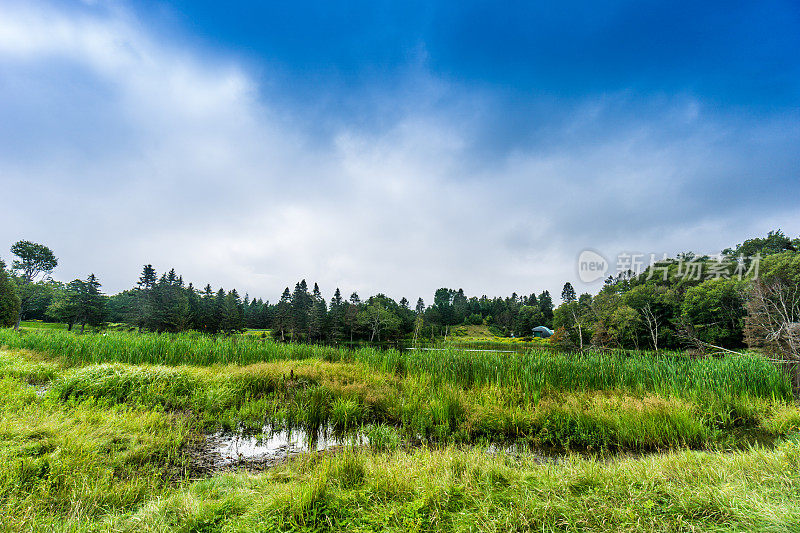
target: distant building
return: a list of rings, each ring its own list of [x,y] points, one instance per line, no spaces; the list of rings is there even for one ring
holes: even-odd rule
[[[553,335],[554,331],[544,326],[537,326],[532,329],[533,337],[547,338]]]

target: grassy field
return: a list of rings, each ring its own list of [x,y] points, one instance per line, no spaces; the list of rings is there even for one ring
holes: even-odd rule
[[[76,335],[58,331],[0,332],[0,531],[219,531],[360,530],[715,531],[794,531],[800,529],[800,415],[785,376],[759,356],[693,359],[677,354],[560,354],[534,350],[523,353],[405,352],[277,344],[261,338],[119,333]],[[276,427],[331,428],[344,433],[374,427],[403,441],[402,447],[379,445],[304,456],[260,474],[241,471],[210,476],[194,468],[193,452],[206,435],[219,430],[257,432],[267,423]],[[490,443],[523,445],[534,453],[488,454]]]

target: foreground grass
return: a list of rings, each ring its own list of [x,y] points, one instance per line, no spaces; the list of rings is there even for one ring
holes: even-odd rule
[[[684,452],[653,457],[619,459],[608,462],[571,456],[551,465],[488,455],[482,450],[419,450],[389,454],[348,452],[320,459],[312,457],[258,476],[242,473],[225,475],[187,486],[169,497],[148,503],[130,516],[109,518],[109,523],[123,531],[366,531],[376,530],[409,531],[791,531],[800,530],[800,444],[785,443],[774,450],[755,449],[731,454]]]
[[[800,531],[800,409],[782,393],[785,378],[763,359],[734,357],[715,360],[620,355],[558,356],[533,352],[508,359],[450,351],[431,355],[279,345],[269,342],[152,335],[66,335],[46,332],[0,333],[0,360],[0,531],[448,531]],[[260,429],[265,422],[312,427],[330,425],[346,431],[368,426],[383,443],[372,448],[305,457],[259,475],[237,472],[200,480],[190,466],[198,433],[219,429]],[[518,441],[567,452],[554,461],[489,455],[483,445],[492,441]],[[422,439],[421,448],[397,447],[397,434]],[[659,455],[611,455],[613,450],[660,451]],[[158,365],[146,361],[165,355],[171,358]]]
[[[99,405],[95,402],[63,403],[40,397],[33,386],[5,375],[0,380],[0,531],[70,529],[70,524],[88,522],[103,514],[131,509],[148,499],[161,495],[185,474],[185,459],[180,452],[188,437],[188,421],[177,415],[123,405]]]

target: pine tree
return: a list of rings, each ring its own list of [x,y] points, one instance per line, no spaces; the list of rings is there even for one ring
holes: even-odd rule
[[[292,297],[292,319],[291,336],[293,341],[295,333],[299,334],[307,330],[309,314],[311,308],[312,298],[308,292],[307,285],[305,280],[301,280],[295,287]]]
[[[322,297],[321,292],[317,283],[315,281],[314,285],[312,295],[314,301],[318,301],[322,299]]]
[[[77,279],[66,285],[63,289],[59,290],[47,310],[47,316],[59,322],[66,323],[69,331],[71,331],[79,316],[79,304],[80,296],[84,288],[84,281]]]
[[[216,333],[217,329],[214,325],[214,316],[215,294],[210,284],[207,284],[202,293],[200,308],[200,316],[198,320],[198,328],[209,333]]]
[[[150,263],[143,267],[143,270],[137,285],[139,289],[144,290],[150,289],[154,286],[157,281],[157,275],[155,270]]]
[[[331,300],[331,305],[330,303],[331,310],[338,309],[343,303],[343,301],[340,290],[337,286],[333,297]]]
[[[177,332],[186,329],[189,316],[189,304],[185,289],[180,285],[178,277],[172,269],[167,275],[163,275],[150,291],[150,312],[147,325],[150,329],[161,332]]]
[[[308,340],[312,342],[323,338],[326,327],[327,310],[325,300],[320,297],[317,301],[316,298],[311,309],[308,324]]]
[[[553,324],[553,303],[549,291],[545,290],[540,294],[538,298],[539,308],[544,318],[544,325],[549,328],[552,328]]]
[[[225,306],[226,293],[223,288],[220,288],[215,295],[211,311],[211,321],[210,321],[214,334],[220,331],[224,328]]]
[[[360,296],[354,291],[350,296],[349,303],[345,312],[344,322],[349,331],[350,339],[351,344],[354,340],[354,336],[359,324],[358,319],[359,310],[361,303]]]
[[[187,328],[200,330],[202,322],[202,305],[200,297],[196,290],[194,288],[191,282],[185,290],[186,292],[188,312],[187,317]]]
[[[286,332],[291,330],[292,326],[292,306],[291,308],[292,296],[288,287],[286,287],[276,307],[275,319],[273,324],[273,328],[276,334],[279,333],[281,342],[285,342]]]
[[[570,303],[576,301],[577,297],[574,289],[570,282],[566,282],[563,287],[561,295],[562,301],[565,303]]]
[[[83,333],[87,324],[94,327],[98,327],[103,324],[105,315],[105,297],[100,290],[101,284],[94,274],[90,274],[86,281],[74,286],[79,289],[75,296],[76,300],[76,309],[77,313],[75,322],[81,324],[81,332]]]
[[[136,289],[136,297],[134,322],[138,327],[140,331],[152,321],[152,291],[157,282],[157,275],[155,269],[149,264],[143,266],[142,273],[139,278]]]
[[[46,279],[58,264],[58,260],[52,251],[47,246],[27,241],[17,241],[11,248],[11,252],[18,258],[12,262],[12,273],[19,273],[15,281],[18,283],[18,295],[21,301],[20,309],[15,324],[15,329],[19,329],[24,310],[27,306],[31,296],[29,289],[36,279],[41,276]]]
[[[222,323],[221,329],[227,333],[234,333],[244,331],[244,314],[241,301],[237,291],[233,289],[225,295],[224,300]]]

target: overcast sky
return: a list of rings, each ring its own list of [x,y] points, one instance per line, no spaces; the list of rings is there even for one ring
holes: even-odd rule
[[[463,287],[469,295],[559,291],[566,280],[577,284],[576,256],[587,247],[613,258],[621,251],[710,253],[779,227],[792,236],[800,235],[800,5],[796,1],[652,2],[405,2],[223,2],[41,2],[0,0],[0,256],[8,261],[10,244],[21,238],[48,244],[61,260],[54,277],[65,281],[95,272],[109,294],[133,286],[144,262],[161,272],[172,267],[196,285],[210,284],[273,300],[300,278],[318,282],[328,298],[337,285],[344,291],[431,300],[436,287]]]

